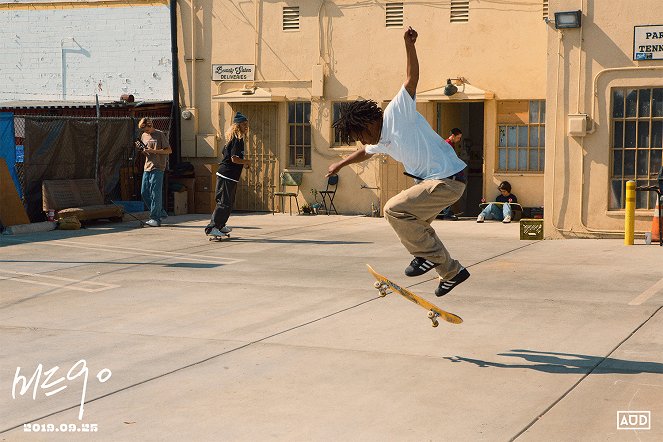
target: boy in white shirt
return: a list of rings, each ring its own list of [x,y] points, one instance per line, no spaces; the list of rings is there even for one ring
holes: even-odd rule
[[[457,157],[452,147],[439,136],[416,109],[415,97],[419,76],[419,67],[415,44],[418,35],[416,31],[409,27],[404,36],[407,59],[407,75],[405,83],[383,112],[373,100],[358,100],[342,107],[340,117],[334,124],[344,142],[349,143],[360,141],[364,146],[346,158],[329,166],[327,176],[335,174],[346,165],[364,161],[379,153],[386,154],[403,164],[407,175],[415,178],[416,184],[390,199],[385,205],[384,214],[408,251],[415,257],[405,270],[406,276],[419,276],[434,268],[442,279],[435,292],[436,296],[443,296],[470,276],[469,272],[456,260],[451,257],[432,227],[431,223],[443,208],[451,205],[462,196],[466,184],[451,178],[466,167],[465,163]]]

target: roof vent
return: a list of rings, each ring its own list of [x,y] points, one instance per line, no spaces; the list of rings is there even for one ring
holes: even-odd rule
[[[283,6],[283,31],[290,31],[299,30],[299,20],[300,16],[299,11],[299,6]]]
[[[450,9],[450,22],[469,22],[469,0],[451,0]]]
[[[403,18],[403,2],[399,3],[387,3],[385,8],[386,14],[386,28],[402,28],[404,23]]]

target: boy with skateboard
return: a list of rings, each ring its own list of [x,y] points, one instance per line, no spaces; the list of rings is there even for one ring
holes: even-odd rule
[[[416,184],[390,199],[385,205],[384,214],[406,248],[415,258],[405,270],[406,276],[419,276],[435,268],[442,281],[435,291],[436,296],[444,296],[470,276],[469,272],[456,260],[451,257],[432,227],[431,223],[443,208],[451,205],[461,197],[465,188],[465,183],[451,178],[465,168],[466,164],[458,158],[453,149],[430,126],[423,116],[417,112],[415,98],[419,75],[419,67],[415,44],[418,36],[414,29],[410,28],[404,34],[407,62],[406,81],[383,113],[377,103],[371,100],[358,100],[342,107],[340,117],[333,123],[345,143],[360,141],[364,146],[346,158],[329,166],[328,176],[336,173],[346,165],[364,161],[376,154],[386,154],[403,164],[407,175],[415,178]]]

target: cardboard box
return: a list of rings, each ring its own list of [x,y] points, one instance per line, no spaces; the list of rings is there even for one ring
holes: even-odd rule
[[[215,192],[195,192],[195,213],[211,214],[216,206]]]
[[[216,186],[214,177],[209,176],[196,176],[196,192],[211,192],[215,191],[215,186]]]
[[[182,215],[188,213],[188,191],[183,191],[179,192],[173,192],[173,215]]]
[[[195,178],[178,178],[168,177],[168,188],[173,183],[178,183],[183,185],[186,189],[186,193],[188,198],[187,202],[187,206],[189,211],[188,213],[194,213],[193,209],[195,205],[194,200]],[[168,191],[171,192],[170,188]]]
[[[199,164],[194,167],[196,177],[201,176],[207,176],[214,177],[218,169],[219,165],[218,163],[208,163],[206,164]]]

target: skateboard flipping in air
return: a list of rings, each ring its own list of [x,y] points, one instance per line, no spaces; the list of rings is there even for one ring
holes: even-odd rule
[[[405,298],[427,310],[428,310],[428,317],[432,322],[432,327],[437,327],[439,324],[437,318],[441,317],[445,321],[455,324],[459,324],[464,321],[458,316],[452,313],[447,312],[406,289],[401,287],[375,271],[371,266],[367,264],[368,271],[376,280],[374,287],[379,290],[381,298],[387,295],[387,289],[391,288],[391,289]]]

